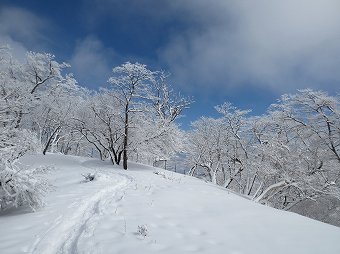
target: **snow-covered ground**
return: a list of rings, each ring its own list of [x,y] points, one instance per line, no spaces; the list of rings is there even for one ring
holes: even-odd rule
[[[340,254],[340,228],[335,227],[294,214],[266,207],[232,194],[221,188],[197,179],[137,164],[130,164],[130,170],[126,171],[113,167],[110,163],[86,158],[50,154],[46,156],[36,156],[27,158],[22,162],[29,165],[54,165],[55,169],[51,170],[49,177],[55,188],[46,198],[46,206],[33,213],[20,209],[6,211],[0,214],[0,254],[37,253],[45,254],[62,253],[222,253],[238,254],[245,253],[257,254],[276,253],[315,253]],[[97,172],[96,180],[84,183],[81,174]]]

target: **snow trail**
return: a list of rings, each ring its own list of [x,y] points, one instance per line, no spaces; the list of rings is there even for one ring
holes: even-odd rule
[[[106,172],[101,174],[101,180],[103,177],[106,186],[93,195],[89,197],[84,197],[81,202],[75,202],[67,208],[71,209],[77,207],[74,211],[69,214],[68,215],[67,210],[65,214],[59,216],[54,222],[43,234],[38,236],[29,253],[36,254],[40,253],[43,254],[47,253],[51,254],[82,253],[92,253],[96,252],[92,249],[83,250],[79,249],[79,243],[84,238],[89,241],[94,232],[98,220],[105,212],[109,205],[120,202],[124,196],[124,190],[133,180],[133,178],[120,173],[110,173]],[[113,186],[108,186],[113,184],[118,181],[118,183]]]

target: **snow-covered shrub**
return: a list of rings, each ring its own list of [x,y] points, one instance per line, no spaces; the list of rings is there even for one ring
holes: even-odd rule
[[[48,181],[43,176],[45,168],[26,169],[15,162],[11,163],[8,162],[1,158],[0,167],[0,211],[10,207],[29,206],[33,210],[40,207],[44,204],[42,199],[44,195],[47,191],[49,187]]]
[[[43,205],[43,201],[42,198],[47,191],[49,186],[47,180],[42,176],[46,169],[44,168],[38,168],[30,169],[26,168],[18,162],[19,158],[27,154],[34,154],[39,148],[39,143],[34,134],[29,131],[4,127],[0,129],[0,209],[1,210],[11,207],[28,206],[33,210]]]
[[[146,225],[138,225],[137,232],[138,235],[144,237],[144,238],[147,237],[149,232],[148,233],[148,229]]]
[[[0,130],[0,154],[1,158],[10,163],[13,162],[21,157],[26,154],[33,154],[40,150],[41,150],[41,146],[35,134],[28,130],[23,129],[19,129],[8,127],[2,127]]]
[[[153,173],[157,175],[159,175],[165,178],[166,178],[165,173],[163,173],[159,171],[154,171]]]
[[[175,178],[173,174],[174,173],[169,173],[171,174],[167,173],[158,171],[154,171],[153,173],[160,176],[165,179],[172,181],[176,181],[175,180],[179,182],[181,181],[181,178]]]
[[[82,174],[82,175],[85,179],[85,182],[93,181],[95,179],[96,175],[97,174],[91,173],[87,173],[86,175]]]

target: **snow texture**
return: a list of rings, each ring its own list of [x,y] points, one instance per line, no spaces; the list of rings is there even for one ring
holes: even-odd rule
[[[249,253],[253,254],[262,253],[318,253],[336,254],[340,253],[340,228],[329,225],[294,214],[263,206],[233,194],[218,186],[193,178],[141,165],[130,163],[128,172],[114,167],[108,162],[79,157],[48,154],[44,156],[33,156],[24,158],[22,162],[32,167],[47,165],[53,165],[55,170],[50,173],[49,178],[55,189],[47,195],[46,206],[33,213],[23,209],[10,209],[0,214],[0,253],[12,254],[25,253],[53,254],[58,253],[226,253],[234,254]],[[82,174],[97,172],[94,181],[84,182]]]

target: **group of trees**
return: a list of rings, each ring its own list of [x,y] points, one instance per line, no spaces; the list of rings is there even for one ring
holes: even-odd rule
[[[222,114],[220,118],[202,118],[193,123],[193,129],[188,135],[187,156],[188,162],[191,166],[190,174],[202,175],[209,180],[250,198],[261,203],[265,203],[280,209],[288,210],[306,199],[316,200],[320,197],[327,196],[340,199],[340,105],[339,98],[330,96],[326,92],[307,90],[301,90],[295,95],[283,95],[277,104],[273,104],[265,115],[256,117],[248,116],[249,110],[240,110],[227,103],[217,107],[217,111]]]
[[[190,103],[188,99],[175,95],[166,82],[166,75],[162,72],[155,72],[146,68],[146,66],[138,63],[132,64],[128,62],[118,67],[113,68],[113,76],[109,79],[110,87],[100,89],[99,92],[89,94],[87,99],[83,101],[83,105],[78,111],[72,119],[70,125],[90,143],[94,146],[102,159],[109,157],[114,165],[123,162],[123,168],[127,170],[128,164],[128,157],[137,161],[146,161],[151,158],[167,158],[175,154],[181,150],[183,140],[181,132],[174,121]]]
[[[41,196],[47,189],[46,181],[39,174],[44,170],[36,169],[26,169],[17,162],[24,154],[35,153],[60,152],[66,154],[99,156],[103,160],[109,158],[113,164],[122,165],[124,169],[128,169],[128,159],[144,162],[152,159],[169,157],[183,149],[183,135],[175,122],[176,118],[180,116],[182,111],[190,104],[190,100],[175,94],[167,83],[167,77],[165,73],[160,71],[151,71],[144,65],[137,63],[126,63],[118,67],[113,68],[112,76],[107,87],[94,91],[79,86],[71,74],[66,74],[66,69],[71,66],[65,63],[58,63],[52,54],[28,52],[24,61],[18,61],[12,56],[9,48],[1,46],[0,53],[0,154],[1,158],[0,169],[0,210],[15,205],[27,204],[34,208],[42,204]]]
[[[40,175],[44,169],[26,169],[17,162],[24,154],[54,152],[86,156],[98,156],[101,160],[110,159],[113,164],[122,165],[123,169],[128,169],[128,160],[147,163],[170,158],[180,152],[184,153],[191,175],[198,176],[248,197],[258,202],[268,204],[277,208],[288,210],[305,200],[314,200],[327,196],[340,200],[340,109],[339,98],[320,91],[302,90],[293,95],[284,95],[277,103],[272,105],[266,114],[258,117],[249,116],[250,110],[240,110],[228,103],[215,107],[222,117],[216,118],[203,117],[192,123],[192,130],[184,133],[175,122],[182,112],[192,101],[173,92],[167,82],[168,76],[164,71],[152,71],[142,64],[129,62],[114,68],[106,86],[95,91],[79,86],[73,76],[65,73],[69,65],[65,63],[58,63],[52,54],[28,52],[25,59],[21,61],[14,59],[8,47],[0,47],[0,210],[15,205],[27,204],[34,208],[42,204],[41,197],[47,189],[48,184]]]

